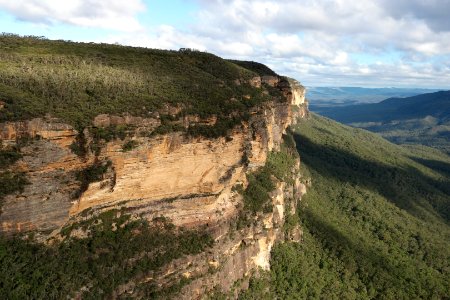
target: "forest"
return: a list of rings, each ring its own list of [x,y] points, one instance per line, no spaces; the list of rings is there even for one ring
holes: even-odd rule
[[[261,71],[260,66],[253,71],[207,52],[163,50],[106,44],[80,43],[60,40],[56,41],[32,36],[24,37],[5,33],[0,35],[0,100],[3,107],[0,111],[0,122],[31,119],[35,117],[43,117],[49,114],[79,129],[91,126],[93,118],[100,114],[130,114],[134,116],[151,117],[160,115],[162,123],[159,133],[184,130],[179,124],[174,124],[170,118],[177,120],[186,115],[197,115],[201,118],[216,116],[218,120],[215,126],[194,126],[186,131],[190,134],[210,137],[225,136],[228,130],[239,124],[241,120],[248,118],[249,109],[266,101],[273,100],[270,87],[256,88],[248,82]],[[176,108],[177,112],[174,116],[168,113],[168,107]],[[274,75],[273,71],[266,67],[263,71]]]
[[[156,218],[150,222],[143,220],[130,220],[130,215],[122,210],[110,210],[81,222],[66,226],[61,232],[64,237],[63,242],[57,242],[50,246],[33,242],[18,236],[13,238],[0,236],[0,291],[3,299],[63,299],[69,297],[87,299],[105,299],[123,293],[122,289],[134,281],[139,281],[152,272],[158,272],[160,268],[175,259],[185,255],[202,253],[215,242],[210,235],[200,230],[192,231],[177,228],[164,218]],[[133,289],[143,297],[163,299],[177,292],[186,283],[178,279],[169,288],[163,289],[153,284],[139,284]],[[86,237],[78,237],[73,233],[80,229],[88,233]]]

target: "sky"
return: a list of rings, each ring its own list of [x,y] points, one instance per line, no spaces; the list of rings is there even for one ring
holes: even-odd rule
[[[0,0],[0,31],[22,35],[44,36],[50,39],[60,39],[84,42],[103,42],[163,49],[176,49],[187,47],[210,52],[225,58],[257,61],[266,64],[278,73],[295,78],[307,86],[340,86],[429,88],[450,89],[450,0],[285,0],[281,1],[261,0],[102,0]]]

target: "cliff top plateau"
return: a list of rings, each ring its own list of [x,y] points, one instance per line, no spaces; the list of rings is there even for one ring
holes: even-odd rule
[[[183,48],[178,51],[170,51],[105,44],[79,43],[64,41],[53,41],[37,37],[22,37],[4,33],[0,38],[0,58],[2,66],[0,70],[0,122],[21,120],[50,115],[77,128],[83,128],[92,124],[95,117],[101,114],[121,115],[127,113],[136,117],[152,117],[161,119],[162,125],[161,132],[183,129],[169,121],[184,115],[195,115],[202,119],[217,118],[215,129],[208,130],[210,135],[224,135],[224,131],[239,123],[243,119],[247,119],[252,107],[281,95],[274,87],[274,79],[279,75],[259,63],[228,61],[209,53]]]

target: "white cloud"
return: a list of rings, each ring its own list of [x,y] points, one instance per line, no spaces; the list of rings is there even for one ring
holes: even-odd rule
[[[69,24],[78,26],[111,29],[130,32],[143,29],[135,16],[146,9],[141,0],[129,0],[125,1],[119,0],[100,1],[92,0],[17,0],[13,1],[7,0],[0,0],[0,8],[9,12],[21,20],[35,23],[48,24],[53,24],[57,22]]]
[[[347,65],[349,62],[349,58],[347,53],[342,51],[338,51],[334,59],[331,60],[331,64],[338,65]]]

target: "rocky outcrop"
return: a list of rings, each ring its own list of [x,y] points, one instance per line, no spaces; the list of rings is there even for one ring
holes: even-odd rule
[[[141,128],[143,127],[147,129],[154,129],[160,125],[161,125],[161,121],[159,119],[159,113],[154,113],[154,118],[148,118],[136,117],[126,114],[123,116],[113,116],[106,114],[102,114],[95,117],[92,124],[96,127],[100,127],[105,128],[105,127],[122,125],[128,125],[137,126]]]
[[[282,90],[285,95],[288,99],[289,102],[293,105],[301,107],[302,106],[306,103],[306,97],[305,99],[306,92],[305,88],[296,80],[291,78],[287,78],[279,84],[283,85],[282,86]]]
[[[266,84],[273,87],[276,87],[280,81],[280,77],[276,76],[272,76],[266,75],[261,77],[261,82],[264,84]]]
[[[48,117],[44,118],[36,118],[27,121],[13,122],[0,123],[0,142],[8,144],[13,144],[22,138],[31,139],[37,139],[41,138],[45,140],[50,140],[64,147],[70,145],[73,138],[77,135],[77,131],[71,126],[58,121],[58,119]]]

